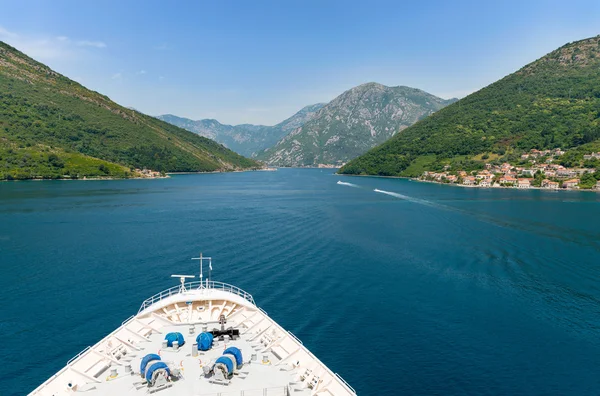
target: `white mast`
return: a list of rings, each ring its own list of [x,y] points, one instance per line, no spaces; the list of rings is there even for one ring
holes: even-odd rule
[[[207,280],[206,285],[208,288],[208,283],[210,279],[211,275],[212,267],[212,258],[210,257],[203,257],[202,251],[199,257],[195,258],[192,258],[192,260],[199,260],[200,262],[200,286],[202,289],[203,285],[203,261],[208,259],[209,263],[209,276]]]

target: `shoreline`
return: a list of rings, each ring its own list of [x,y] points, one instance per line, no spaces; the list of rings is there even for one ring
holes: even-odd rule
[[[0,180],[0,182],[16,182],[39,181],[105,181],[130,180],[144,180],[165,179],[171,177],[167,175],[168,176],[152,177],[133,177],[127,178],[105,177],[96,177],[76,178],[78,179],[70,178],[50,178],[46,179],[42,178],[16,179],[11,180],[5,179]]]
[[[165,176],[149,177],[129,177],[125,178],[113,177],[94,177],[76,178],[78,179],[70,178],[37,178],[19,179],[15,179],[11,180],[5,179],[0,180],[0,182],[12,182],[35,181],[104,181],[133,180],[147,180],[166,179],[171,177],[171,175],[200,174],[207,174],[230,173],[237,173],[254,171],[258,171],[261,169],[250,169],[246,170],[219,171],[199,172],[169,172],[165,173]]]
[[[592,192],[599,193],[600,190],[592,189],[583,189],[579,188],[575,189],[571,188],[557,188],[559,189],[552,188],[536,187],[532,186],[527,188],[520,188],[508,186],[504,186],[500,185],[499,186],[481,187],[477,185],[466,185],[455,183],[445,183],[429,180],[423,180],[415,178],[410,178],[410,180],[425,183],[429,183],[442,185],[446,185],[455,187],[470,188],[475,188],[488,190],[499,189],[509,189],[522,191],[531,190],[538,190],[556,192],[561,191]]]
[[[416,182],[436,184],[454,187],[471,188],[475,188],[487,190],[502,189],[509,189],[522,191],[531,190],[539,190],[552,192],[565,191],[588,192],[600,193],[600,190],[592,189],[579,189],[562,188],[554,189],[539,187],[519,188],[506,186],[486,187],[482,187],[475,185],[466,185],[454,183],[446,183],[430,180],[422,180],[417,178],[404,176],[392,176],[370,175],[352,175],[333,173],[337,176],[358,177],[368,177],[392,179],[405,179]]]

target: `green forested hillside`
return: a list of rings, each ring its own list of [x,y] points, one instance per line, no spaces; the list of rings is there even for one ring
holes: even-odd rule
[[[127,177],[133,168],[146,168],[164,172],[233,170],[256,167],[259,163],[243,157],[210,140],[114,103],[107,97],[87,89],[81,85],[55,72],[4,43],[0,42],[0,179],[46,178],[96,176]]]
[[[444,163],[475,160],[492,156],[501,158],[512,153],[531,149],[572,148],[600,139],[600,36],[565,45],[514,73],[478,91],[422,120],[398,134],[383,144],[346,164],[339,172],[349,174],[367,174],[413,176],[424,169],[435,168]]]

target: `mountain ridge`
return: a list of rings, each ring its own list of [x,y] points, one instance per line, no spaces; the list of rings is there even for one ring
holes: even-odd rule
[[[423,120],[347,164],[339,172],[349,174],[373,174],[395,176],[416,176],[424,170],[434,170],[448,165],[455,168],[464,167],[471,162],[481,163],[483,156],[494,156],[498,161],[507,160],[521,152],[533,149],[572,148],[600,140],[600,35],[564,45]]]
[[[82,85],[64,76],[0,40],[0,160],[0,179],[54,178],[63,177],[132,177],[132,169],[145,167],[158,171],[223,171],[260,167],[258,163],[234,153],[217,143],[115,103],[106,96],[86,88]]]
[[[157,118],[190,131],[217,141],[234,151],[245,156],[250,156],[273,145],[292,130],[310,120],[314,113],[324,105],[323,103],[314,104],[306,106],[287,119],[273,126],[246,124],[230,125],[221,123],[215,119],[207,119],[195,120],[170,114],[158,115]]]
[[[403,86],[389,87],[379,83],[369,82],[349,89],[328,103],[317,112],[314,118],[295,129],[272,147],[260,153],[257,158],[277,166],[313,166],[320,163],[333,164],[344,162],[363,153],[419,120],[457,100],[453,99],[442,99],[419,89]]]

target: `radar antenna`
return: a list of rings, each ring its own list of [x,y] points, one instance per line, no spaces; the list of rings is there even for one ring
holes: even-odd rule
[[[181,275],[173,274],[175,275],[171,275],[171,277],[178,278],[180,278],[181,285],[180,288],[180,293],[182,293],[186,291],[185,284],[185,280],[189,278],[195,278],[195,276],[193,275]]]

